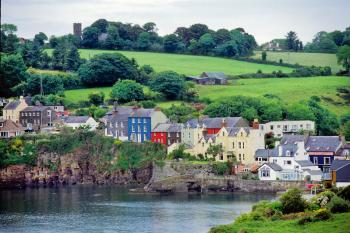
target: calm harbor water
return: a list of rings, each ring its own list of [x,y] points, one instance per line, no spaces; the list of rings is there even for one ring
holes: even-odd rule
[[[274,199],[272,195],[248,194],[178,194],[170,195],[148,194],[138,194],[128,193],[126,188],[101,186],[72,186],[74,187],[29,189],[21,190],[0,190],[0,232],[24,232],[28,233],[47,232],[139,232],[195,233],[207,232],[212,226],[229,223],[239,215],[250,210],[253,204],[262,199]]]

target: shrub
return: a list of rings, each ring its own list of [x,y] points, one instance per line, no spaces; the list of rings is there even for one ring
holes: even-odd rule
[[[313,221],[313,219],[309,216],[305,216],[307,217],[304,217],[298,220],[298,225],[305,225],[305,223],[308,223]]]
[[[346,200],[350,201],[350,185],[346,186],[343,190],[341,190],[338,195],[339,196]]]
[[[228,163],[226,162],[215,162],[215,164],[214,162],[212,166],[213,168],[213,172],[217,175],[223,175],[227,173],[229,169]]]
[[[327,204],[327,208],[333,213],[341,213],[348,212],[350,210],[350,206],[349,201],[347,201],[337,196],[334,196],[331,201]]]
[[[146,101],[141,101],[140,104],[143,108],[154,108],[156,105],[156,103],[150,100],[144,100]]]
[[[323,192],[318,194],[314,197],[312,198],[311,203],[316,204],[322,208],[324,208],[335,195],[336,194],[331,191],[327,190]]]
[[[320,209],[320,206],[315,203],[310,203],[308,207],[308,209],[312,211],[316,211],[316,210]]]
[[[293,213],[302,212],[306,209],[307,205],[306,201],[302,198],[302,194],[300,190],[298,189],[292,189],[288,191],[281,196],[280,200],[282,204],[282,211],[284,214]]]
[[[316,211],[315,212],[314,219],[317,220],[321,220],[321,221],[330,219],[331,218],[331,214],[329,210],[325,209],[320,209]]]

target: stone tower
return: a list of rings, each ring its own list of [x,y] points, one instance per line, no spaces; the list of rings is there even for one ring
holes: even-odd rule
[[[82,24],[80,23],[73,23],[73,34],[78,37],[81,38],[82,38]]]

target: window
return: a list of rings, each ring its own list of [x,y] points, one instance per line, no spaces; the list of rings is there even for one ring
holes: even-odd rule
[[[204,141],[202,144],[202,147],[204,147]]]
[[[329,165],[330,163],[330,157],[324,157],[324,163],[325,165]]]
[[[132,127],[132,132],[135,132],[135,128],[133,124]]]
[[[297,125],[292,125],[292,130],[295,131],[297,130]]]
[[[243,160],[245,160],[245,154],[242,154]]]
[[[223,130],[222,135],[223,136],[225,136],[225,132]]]
[[[288,149],[286,152],[286,156],[290,156],[290,151]]]
[[[3,123],[0,123],[0,127],[3,127]]]
[[[149,140],[147,138],[147,134],[145,133],[143,139],[145,140]]]
[[[235,144],[236,143],[232,142],[232,147],[235,148]]]
[[[123,127],[123,122],[120,122],[120,127],[123,128],[124,126]]]
[[[273,163],[277,163],[277,159],[273,159]]]
[[[1,132],[1,137],[8,137],[8,132]]]
[[[115,122],[115,127],[118,127],[118,122]]]
[[[274,127],[273,126],[272,124],[270,127],[270,128],[272,131]]]
[[[144,132],[147,132],[147,127],[148,126],[144,125]]]
[[[281,128],[281,125],[277,125],[277,128]]]
[[[239,155],[239,160],[241,161],[242,160],[241,155],[240,153]]]
[[[223,155],[220,155],[220,160],[223,160]]]
[[[132,118],[132,123],[135,123],[135,118]]]
[[[268,168],[262,168],[260,172],[261,177],[270,177],[270,169]]]
[[[291,165],[291,160],[286,160],[285,162],[284,160],[284,165]]]
[[[241,132],[241,137],[243,137],[243,132]]]
[[[288,129],[288,125],[284,125],[283,127],[283,131],[287,131]]]
[[[311,129],[311,125],[309,124],[307,124],[306,127],[309,131]]]
[[[242,147],[244,150],[245,146],[244,142],[242,142],[242,143]]]
[[[238,142],[238,147],[241,148],[241,142]]]
[[[140,126],[139,124],[137,128],[138,132],[142,131],[141,130]]]
[[[304,125],[300,124],[300,128],[303,128],[303,126]]]
[[[29,112],[28,115],[31,116],[31,112]]]
[[[40,116],[39,112],[37,112],[37,116]]]
[[[318,157],[314,157],[313,159],[313,163],[316,164],[318,164]]]
[[[264,130],[264,126],[262,125],[260,125],[260,129],[263,130]]]
[[[139,123],[141,123],[141,119],[139,117],[138,122]]]
[[[144,121],[142,122],[147,123],[147,120],[145,119],[142,120]]]

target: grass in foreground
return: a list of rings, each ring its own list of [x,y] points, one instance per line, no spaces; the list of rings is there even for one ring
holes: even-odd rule
[[[268,65],[245,62],[224,58],[203,56],[186,55],[163,53],[143,52],[127,51],[105,50],[99,50],[79,49],[82,58],[91,59],[95,54],[108,53],[113,53],[118,52],[129,58],[135,58],[139,65],[149,64],[158,72],[168,70],[176,71],[181,74],[190,75],[198,75],[205,71],[218,71],[226,73],[228,75],[235,75],[249,73],[256,73],[259,69],[266,73],[269,73],[280,70],[286,73],[291,72],[293,69],[287,67]],[[52,53],[52,49],[47,49],[48,53]]]
[[[233,223],[226,225],[222,225],[211,229],[209,233],[236,233],[240,232],[259,233],[310,233],[308,232],[317,233],[327,232],[338,233],[346,233],[350,232],[350,213],[344,213],[342,214],[334,214],[332,219],[327,221],[323,221],[308,223],[304,225],[298,225],[297,220],[293,220],[265,221],[252,221],[241,223]]]
[[[213,100],[218,100],[227,97],[239,95],[257,97],[261,97],[266,94],[272,94],[277,96],[282,99],[285,103],[289,104],[308,99],[312,96],[327,97],[331,98],[335,101],[341,102],[341,100],[336,94],[336,89],[339,87],[350,86],[350,78],[344,77],[331,76],[327,77],[294,78],[285,78],[247,79],[236,80],[233,85],[222,86],[196,85],[200,98],[209,98]],[[101,91],[105,93],[106,98],[108,98],[112,87],[105,87],[101,88],[94,88],[71,90],[65,91],[66,100],[69,102],[77,102],[83,100],[88,100],[88,95],[89,93]],[[333,103],[322,101],[323,105],[339,116],[345,113],[348,107],[343,105],[336,105]],[[180,104],[182,101],[167,101],[167,102],[158,103],[160,107],[166,108],[171,106],[171,104]]]
[[[297,63],[301,65],[312,66],[312,65],[317,66],[330,66],[332,70],[333,74],[339,71],[342,67],[338,64],[337,63],[337,59],[335,54],[316,53],[286,52],[278,52],[268,51],[267,54],[267,60],[270,61],[274,61],[279,62],[280,59],[282,59],[284,63],[292,64],[296,64]],[[259,59],[261,59],[261,51],[256,51],[252,58]]]

